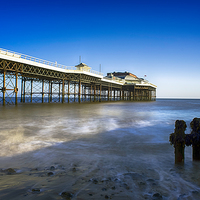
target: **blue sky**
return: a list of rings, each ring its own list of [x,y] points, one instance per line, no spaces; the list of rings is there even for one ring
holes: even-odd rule
[[[1,14],[0,43],[0,47],[33,56],[71,66],[78,64],[80,54],[83,62],[98,71],[100,63],[105,76],[107,72],[120,71],[129,71],[140,77],[147,75],[147,79],[151,82],[157,85],[157,97],[200,98],[200,30],[200,1],[196,1],[190,0],[186,1],[166,0],[140,0],[136,1],[120,0],[111,1],[97,0],[76,0],[70,1],[58,0],[54,1],[30,0],[22,1],[24,0],[0,0]]]

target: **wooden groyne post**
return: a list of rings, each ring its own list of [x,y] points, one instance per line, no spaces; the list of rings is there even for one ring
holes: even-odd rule
[[[191,129],[192,129],[191,133],[186,135],[186,137],[185,141],[187,146],[188,146],[192,145],[193,149],[193,160],[200,160],[200,118],[194,118],[190,124]]]
[[[187,127],[186,122],[183,120],[176,120],[175,124],[175,128],[174,133],[170,134],[170,141],[173,146],[174,144],[175,152],[175,163],[183,163],[184,161],[184,157],[185,141],[185,131]]]

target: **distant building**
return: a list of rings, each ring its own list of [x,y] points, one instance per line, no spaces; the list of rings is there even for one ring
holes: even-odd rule
[[[124,85],[123,86],[123,90],[126,91],[123,96],[126,98],[133,100],[139,100],[137,101],[144,100],[156,100],[156,88],[157,86],[151,83],[147,80],[146,79],[137,77],[135,74],[128,72],[124,71],[126,72],[117,72],[107,73],[107,75],[106,77],[111,79],[114,80],[123,81]]]

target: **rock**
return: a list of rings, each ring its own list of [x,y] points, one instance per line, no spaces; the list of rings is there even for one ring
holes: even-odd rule
[[[32,191],[32,193],[40,193],[40,189],[38,188],[33,188]]]
[[[146,183],[141,181],[141,182],[138,183],[138,185],[145,185]]]
[[[105,199],[109,199],[109,196],[107,195],[105,195]]]
[[[67,200],[71,200],[73,198],[74,194],[70,192],[62,192],[61,197]]]
[[[75,167],[71,170],[74,172],[76,172],[77,171]]]
[[[3,171],[5,172],[9,175],[17,173],[16,172],[14,169],[10,168],[6,169]]]
[[[125,189],[129,190],[130,188],[126,183],[122,183],[124,184],[122,185]]]
[[[55,168],[56,167],[52,166],[51,165],[50,170],[55,170]]]
[[[106,188],[102,188],[102,191],[107,191],[107,189]]]
[[[155,180],[150,178],[151,179],[147,179],[148,182],[155,182]]]
[[[98,182],[98,180],[96,179],[94,179],[92,180],[94,184],[97,184]]]
[[[157,200],[158,199],[162,199],[162,195],[159,193],[154,193],[153,196],[153,198]]]
[[[38,171],[38,168],[34,168],[29,171]]]
[[[193,194],[199,194],[199,192],[197,191],[192,191]]]
[[[49,176],[53,176],[55,174],[52,172],[48,172],[47,175]]]
[[[110,189],[115,190],[117,188],[114,186]]]

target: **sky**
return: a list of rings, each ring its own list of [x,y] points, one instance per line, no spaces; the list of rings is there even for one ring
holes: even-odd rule
[[[0,26],[0,48],[2,48],[29,55],[69,66],[76,66],[79,62],[79,58],[94,70],[99,71],[101,66],[101,70],[105,75],[109,72],[120,71],[118,72],[128,71],[142,78],[146,75],[146,79],[157,86],[157,97],[162,98],[166,97],[171,98],[200,98],[200,19],[200,1],[188,0],[189,1],[165,0],[106,0],[50,0],[46,1],[38,0],[0,0],[1,15]]]

